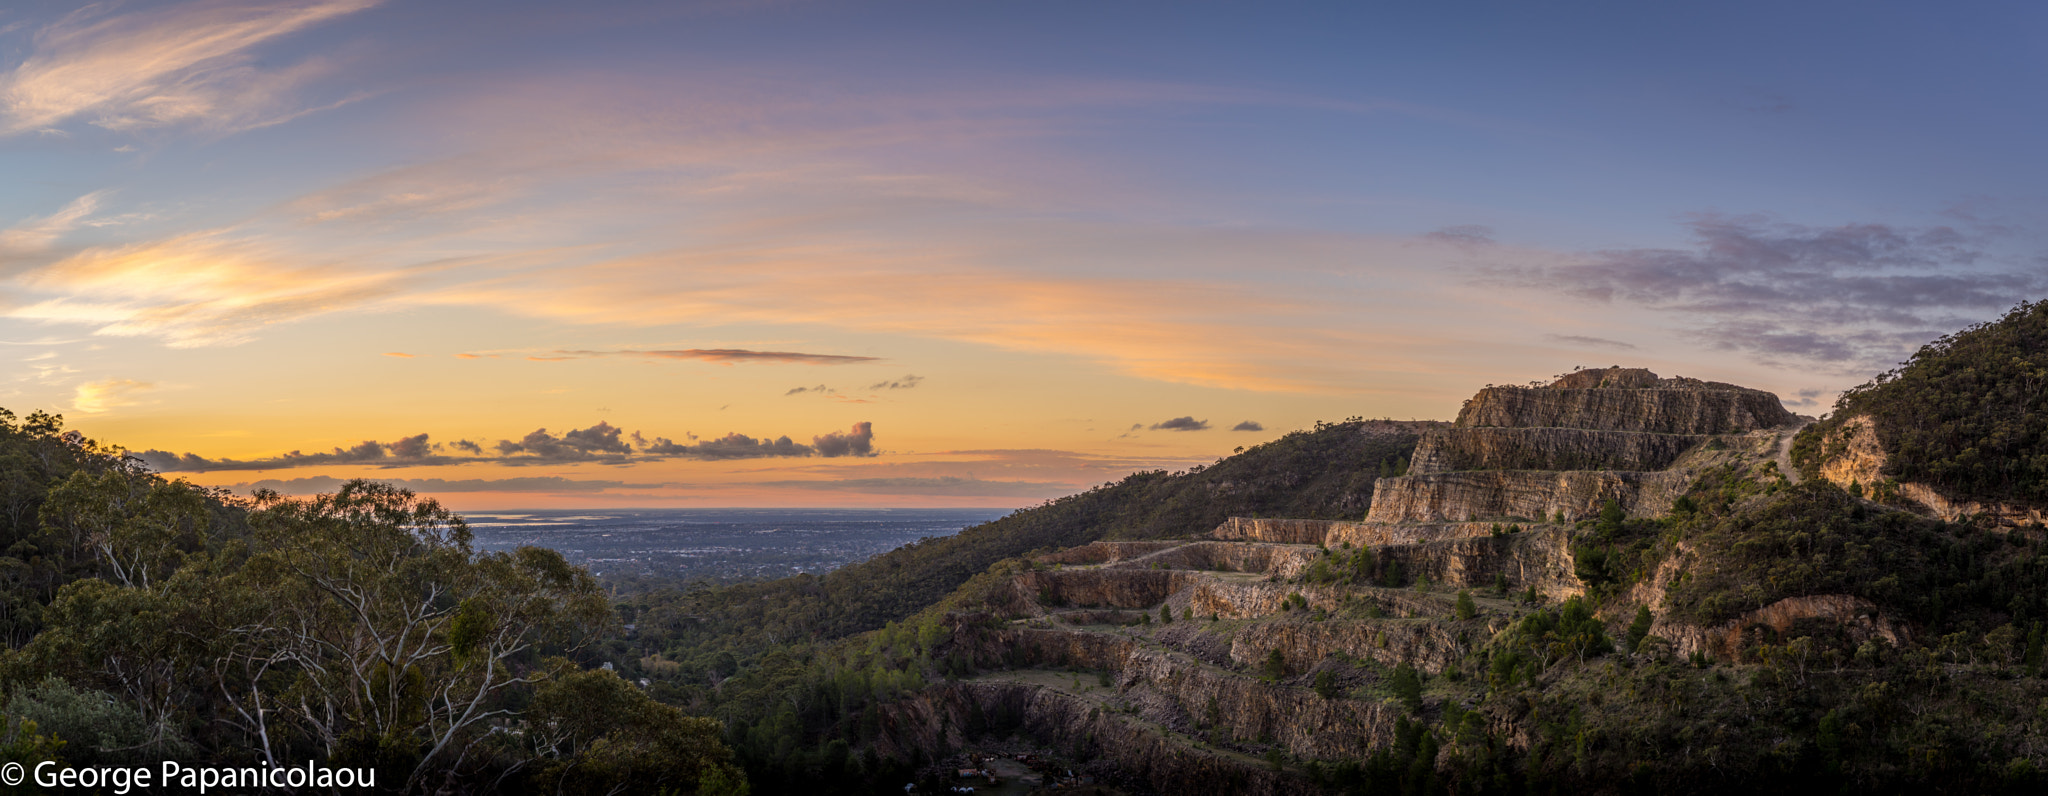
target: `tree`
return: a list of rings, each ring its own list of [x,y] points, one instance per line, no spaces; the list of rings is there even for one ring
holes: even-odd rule
[[[1422,704],[1422,688],[1419,674],[1408,662],[1404,661],[1398,665],[1389,679],[1389,689],[1411,712],[1420,711]]]
[[[1280,649],[1276,648],[1270,650],[1263,664],[1262,671],[1266,679],[1276,681],[1284,677],[1286,673],[1286,666],[1284,656]]]
[[[235,723],[251,737],[258,752],[275,765],[281,745],[296,735],[311,739],[332,759],[374,761],[415,783],[432,768],[459,769],[468,742],[493,718],[514,713],[499,697],[511,687],[539,682],[545,673],[517,664],[540,644],[573,648],[610,621],[609,605],[589,573],[538,547],[481,555],[472,552],[467,525],[434,502],[387,485],[353,480],[336,493],[299,501],[259,495],[254,552],[246,564],[223,582],[205,637],[219,640],[212,675]]]
[[[1473,619],[1476,614],[1476,606],[1468,590],[1460,590],[1457,595],[1455,610],[1456,618],[1461,621]]]
[[[1638,606],[1638,610],[1631,624],[1627,629],[1626,642],[1627,650],[1632,653],[1638,651],[1650,632],[1653,625],[1653,617],[1647,606]]]
[[[678,789],[743,796],[750,791],[729,749],[721,742],[719,725],[710,719],[685,716],[679,709],[659,703],[609,670],[580,671],[564,665],[537,689],[527,719],[532,754],[541,762],[530,777],[539,792],[598,793],[654,793]],[[846,743],[839,740],[839,766],[844,767]]]

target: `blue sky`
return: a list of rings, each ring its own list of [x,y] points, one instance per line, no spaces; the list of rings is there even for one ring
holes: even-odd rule
[[[1318,421],[1355,415],[1448,418],[1478,385],[1538,380],[1583,365],[1628,364],[1771,389],[1809,415],[1923,342],[2042,294],[2044,10],[2021,4],[1381,4],[800,2],[550,3],[300,0],[296,2],[21,3],[0,13],[0,353],[17,361],[0,407],[50,410],[203,483],[313,488],[359,474],[466,487],[445,497],[461,505],[1018,505],[1151,467],[1183,467]]]

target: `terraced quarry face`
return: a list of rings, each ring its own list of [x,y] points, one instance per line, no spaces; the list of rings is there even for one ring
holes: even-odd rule
[[[1111,754],[1120,768],[1166,793],[1290,793],[1304,788],[1299,761],[1356,760],[1393,742],[1399,720],[1436,715],[1486,679],[1487,672],[1460,671],[1460,664],[1538,607],[1583,594],[1571,548],[1578,520],[1596,515],[1608,499],[1637,515],[1661,514],[1704,467],[1766,461],[1794,419],[1767,393],[1685,380],[1661,380],[1643,370],[1544,388],[1494,388],[1480,394],[1455,427],[1428,434],[1408,475],[1380,480],[1367,522],[1236,518],[1180,541],[1099,542],[1038,557],[989,599],[990,619],[957,625],[953,643],[982,674],[931,690],[927,716],[933,741],[978,714],[1021,715],[1023,731],[1084,756]],[[1482,422],[1572,423],[1576,426],[1486,426]],[[1412,674],[1420,685],[1420,698],[1402,681]],[[1616,634],[1629,617],[1609,617]]]

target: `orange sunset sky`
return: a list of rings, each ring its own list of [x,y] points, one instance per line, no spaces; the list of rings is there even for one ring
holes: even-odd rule
[[[67,424],[193,483],[307,494],[356,476],[392,480],[462,509],[660,506],[1024,506],[1152,468],[1182,469],[1323,421],[1351,416],[1448,419],[1478,387],[1616,363],[1770,389],[1807,415],[1929,340],[2043,292],[2039,231],[2039,74],[2023,25],[1991,13],[1928,24],[1910,11],[1859,3],[1856,17],[1741,3],[1697,9],[1341,4],[814,2],[202,2],[7,3],[0,22],[0,407],[63,413]],[[1891,55],[1938,35],[1976,42],[1905,64]]]

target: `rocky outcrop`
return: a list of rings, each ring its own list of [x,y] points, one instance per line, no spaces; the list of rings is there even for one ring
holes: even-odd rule
[[[1038,562],[1048,564],[1083,565],[1110,564],[1154,553],[1184,544],[1178,541],[1099,541],[1034,557]]]
[[[1466,471],[1379,479],[1368,521],[1382,523],[1494,520],[1542,521],[1560,512],[1572,520],[1596,515],[1606,500],[1615,500],[1635,516],[1653,516],[1666,513],[1692,480],[1687,473],[1599,471]]]
[[[1141,556],[1106,565],[1111,568],[1161,568],[1216,572],[1256,573],[1278,576],[1283,579],[1295,579],[1316,560],[1324,555],[1321,549],[1302,545],[1218,542],[1182,543]]]
[[[1505,627],[1505,620],[1496,620],[1501,627],[1490,627],[1486,621],[1451,622],[1422,620],[1357,622],[1336,620],[1317,622],[1305,618],[1248,625],[1230,637],[1229,658],[1238,665],[1249,667],[1260,665],[1273,650],[1280,650],[1284,661],[1297,668],[1308,668],[1338,653],[1390,667],[1406,662],[1427,674],[1439,674]]]
[[[1385,523],[1497,521],[1541,521],[1561,514],[1572,520],[1591,516],[1612,499],[1635,517],[1665,514],[1691,481],[1693,466],[1713,456],[1700,456],[1702,449],[1727,450],[1729,439],[1746,448],[1755,434],[1777,439],[1769,430],[1798,421],[1771,393],[1685,378],[1662,379],[1647,370],[1612,368],[1571,374],[1545,387],[1486,387],[1466,403],[1454,427],[1425,433],[1407,475],[1377,481],[1367,522]]]
[[[1196,573],[1174,570],[1136,569],[1076,569],[1069,570],[1025,572],[1013,581],[1014,589],[1026,597],[1048,607],[1076,606],[1139,609],[1157,606],[1173,593],[1208,581]]]
[[[1505,579],[1511,589],[1520,590],[1533,587],[1548,600],[1560,600],[1583,593],[1586,587],[1573,573],[1576,560],[1570,548],[1567,531],[1561,527],[1547,526],[1499,538],[1473,538],[1391,547],[1374,551],[1382,558],[1400,562],[1409,579],[1423,579],[1446,588],[1489,588],[1495,585],[1497,576]]]
[[[963,640],[977,661],[1022,668],[1080,668],[1110,673],[1121,703],[1149,724],[1188,734],[1205,731],[1220,741],[1270,743],[1295,756],[1327,759],[1345,756],[1391,741],[1394,717],[1403,709],[1374,701],[1324,699],[1295,682],[1267,683],[1202,661],[1185,654],[1105,634],[1062,630],[1002,629]],[[1303,658],[1289,670],[1297,678],[1305,676],[1319,659]],[[1262,660],[1268,651],[1262,648],[1256,655]]]
[[[1302,794],[1314,792],[1302,777],[1274,771],[1245,755],[1196,745],[1183,735],[1164,732],[1141,717],[1105,707],[1104,702],[1042,685],[994,680],[980,680],[940,684],[911,699],[886,706],[882,749],[908,759],[910,749],[958,748],[968,741],[965,731],[977,715],[1017,717],[1019,732],[1082,760],[1101,757],[1113,765],[1117,775],[1160,792],[1218,796]]]
[[[1253,540],[1266,542],[1326,546],[1377,547],[1483,536],[1491,534],[1492,524],[1484,522],[1444,522],[1394,525],[1382,522],[1357,522],[1309,520],[1230,518],[1212,532],[1212,537],[1223,540]]]
[[[1478,428],[1437,429],[1422,436],[1407,474],[1419,475],[1466,470],[1613,470],[1636,471],[1659,470],[1672,465],[1682,454],[1713,437],[1701,435],[1661,434],[1626,431],[1606,431],[1570,428]]]
[[[1818,467],[1821,478],[1845,487],[1857,482],[1865,487],[1873,486],[1883,478],[1881,471],[1888,460],[1877,437],[1873,420],[1867,416],[1851,417],[1831,431],[1822,443],[1823,449],[1833,453]]]
[[[1706,435],[1740,433],[1792,423],[1795,417],[1770,393],[1746,390],[1598,389],[1572,389],[1497,387],[1484,389],[1466,405],[1455,424],[1460,427],[1558,427],[1687,435]]]
[[[1210,533],[1216,539],[1292,544],[1323,545],[1334,527],[1357,524],[1329,520],[1273,519],[1230,517]]]
[[[1652,626],[1651,635],[1670,641],[1682,657],[1698,653],[1721,660],[1736,660],[1747,643],[1784,643],[1784,638],[1802,621],[1818,620],[1846,635],[1852,643],[1879,638],[1897,647],[1910,639],[1909,632],[1904,624],[1884,617],[1871,601],[1848,595],[1816,595],[1784,599],[1750,612],[1719,626],[1709,627],[1659,621]],[[1769,636],[1760,635],[1766,629],[1771,632]]]
[[[1820,477],[1845,488],[1857,484],[1868,493],[1885,478],[1883,472],[1888,460],[1871,417],[1859,416],[1846,419],[1821,442],[1827,456],[1817,467]],[[2048,525],[2048,512],[2036,507],[1952,499],[1930,485],[1912,482],[1899,482],[1898,495],[1911,506],[1942,520],[1951,522],[1974,520],[2000,529]]]
[[[1773,394],[1727,384],[1684,378],[1661,379],[1645,369],[1610,369],[1575,372],[1543,387],[1488,387],[1466,402],[1455,425],[1460,428],[1493,427],[1539,428],[1548,427],[1690,435],[1741,433],[1784,425],[1796,419]]]

